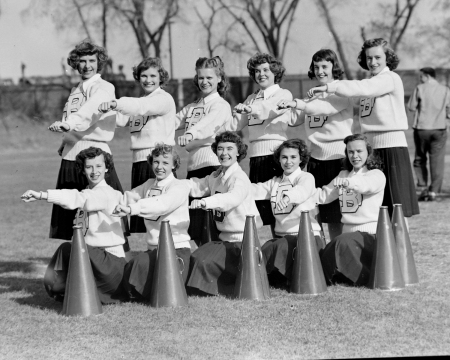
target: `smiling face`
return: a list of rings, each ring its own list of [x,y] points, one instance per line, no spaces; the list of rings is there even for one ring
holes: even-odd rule
[[[217,92],[217,86],[221,81],[221,77],[217,75],[214,68],[202,68],[197,70],[198,85],[202,93],[203,97],[205,97],[216,92]]]
[[[353,167],[353,170],[356,172],[362,168],[366,163],[368,157],[368,153],[366,144],[364,140],[355,140],[347,143],[347,155],[349,160]]]
[[[274,73],[270,70],[270,67],[268,63],[264,63],[257,66],[256,65],[255,72],[255,80],[262,90],[264,90],[275,84],[275,77]]]
[[[375,47],[369,48],[365,50],[366,58],[366,64],[372,75],[376,75],[379,73],[387,66],[386,61],[386,55],[384,50],[382,46],[377,46]]]
[[[238,155],[238,151],[237,144],[236,144],[232,142],[222,142],[217,145],[217,156],[220,163],[223,168],[224,171],[237,162]]]
[[[160,86],[160,77],[158,69],[154,67],[151,67],[146,70],[144,70],[140,73],[139,82],[146,95],[150,94]]]
[[[294,148],[284,148],[281,150],[280,157],[280,164],[283,170],[285,175],[289,175],[291,174],[299,168],[301,161],[300,155],[298,150]]]
[[[174,168],[173,154],[161,154],[153,158],[152,163],[152,168],[156,178],[159,181],[163,180],[169,176]]]
[[[319,62],[314,61],[314,74],[319,83],[323,85],[331,82],[334,80],[333,75],[333,66],[332,62],[324,60],[317,61]]]
[[[104,180],[106,172],[108,171],[106,167],[104,155],[102,154],[94,158],[89,159],[88,157],[85,161],[83,172],[87,178],[89,186],[92,189],[102,181]]]
[[[98,55],[95,54],[91,55],[85,55],[80,57],[79,62],[77,68],[78,71],[82,77],[83,80],[87,80],[96,74],[97,74],[98,66],[98,61],[97,56]]]

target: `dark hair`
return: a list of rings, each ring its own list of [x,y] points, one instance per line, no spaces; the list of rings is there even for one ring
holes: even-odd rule
[[[249,76],[256,82],[255,77],[255,73],[256,67],[267,62],[271,71],[274,75],[274,83],[276,84],[280,83],[285,73],[285,69],[281,61],[269,54],[261,53],[257,53],[249,59],[247,63],[247,68],[249,72]]]
[[[225,73],[224,68],[224,64],[219,55],[211,58],[201,57],[196,61],[195,68],[196,71],[200,69],[211,68],[215,70],[215,75],[221,78],[221,80],[217,86],[217,91],[221,97],[225,97],[230,88],[230,83],[228,78]],[[198,75],[196,74],[193,81],[198,90],[200,90],[200,87],[198,83]]]
[[[400,61],[398,57],[395,53],[389,46],[387,41],[382,38],[378,38],[374,39],[371,39],[364,41],[362,48],[358,56],[357,61],[362,68],[366,70],[369,70],[367,63],[366,55],[365,51],[370,48],[376,47],[378,46],[382,46],[384,51],[386,55],[386,64],[390,70],[395,70],[397,67]]]
[[[345,145],[349,143],[357,140],[361,140],[365,142],[368,154],[368,156],[365,164],[368,170],[379,169],[381,170],[383,166],[382,160],[374,153],[373,149],[366,136],[362,134],[355,134],[347,136],[344,140]],[[345,157],[343,160],[343,169],[350,171],[354,168],[353,167],[348,158],[347,148],[345,148]]]
[[[147,161],[149,165],[152,165],[154,156],[155,157],[159,157],[157,156],[171,154],[173,158],[174,171],[175,170],[176,170],[180,167],[181,161],[180,157],[176,151],[175,146],[169,145],[162,143],[157,143],[154,148],[151,152],[151,154],[147,156]]]
[[[315,78],[314,66],[314,62],[325,61],[331,62],[333,66],[332,69],[333,79],[340,79],[343,73],[344,73],[340,67],[338,59],[336,54],[333,50],[329,49],[321,49],[314,54],[309,68],[308,76],[311,80]]]
[[[288,148],[297,149],[301,160],[300,166],[303,170],[304,166],[308,163],[310,157],[310,153],[306,144],[303,140],[299,139],[290,139],[285,141],[276,148],[274,153],[273,155],[275,160],[279,165],[280,163],[280,159],[281,153],[283,149]]]
[[[238,151],[238,156],[237,161],[239,162],[245,158],[247,154],[247,150],[248,146],[244,143],[239,135],[235,132],[230,131],[226,131],[220,134],[219,134],[215,137],[215,141],[211,146],[211,147],[213,151],[217,156],[217,148],[219,143],[229,142],[234,143],[236,144]]]
[[[421,68],[420,71],[426,75],[433,77],[431,78],[436,78],[436,73],[434,68],[428,67],[423,67],[425,68]]]
[[[101,149],[96,147],[90,147],[86,149],[79,152],[76,157],[75,164],[76,169],[80,174],[84,174],[85,159],[92,159],[101,155],[105,156],[104,157],[105,165],[109,173],[114,169],[113,156]],[[108,174],[105,175],[108,176]]]
[[[75,46],[75,47],[69,54],[67,61],[68,65],[72,67],[73,69],[78,70],[78,66],[80,61],[80,57],[88,55],[96,55],[98,63],[97,66],[97,72],[101,71],[108,60],[108,55],[106,49],[97,45],[93,44],[93,43],[90,39],[86,39],[81,42]]]
[[[165,69],[162,64],[161,59],[157,57],[151,58],[153,57],[149,57],[142,60],[138,65],[133,67],[133,76],[136,81],[139,82],[141,73],[147,70],[152,67],[157,69],[159,74],[160,80],[160,86],[163,87],[169,80],[169,73]]]

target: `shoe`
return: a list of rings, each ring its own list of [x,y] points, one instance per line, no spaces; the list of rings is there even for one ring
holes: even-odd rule
[[[434,192],[428,192],[428,197],[427,201],[435,201],[436,199],[436,193]]]
[[[422,191],[418,198],[418,201],[428,201],[429,196],[428,189],[427,191],[426,189]]]

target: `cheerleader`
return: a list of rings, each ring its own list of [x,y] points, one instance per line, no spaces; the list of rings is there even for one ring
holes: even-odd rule
[[[214,141],[215,136],[223,125],[231,120],[231,109],[229,104],[224,98],[229,88],[229,82],[224,70],[224,64],[219,56],[211,58],[199,58],[195,66],[196,74],[194,78],[194,83],[201,93],[201,97],[185,107],[176,115],[178,126],[185,129],[184,134],[178,137],[178,145],[184,147],[188,153],[187,179],[194,177],[201,178],[205,177],[218,168],[220,164],[216,156],[211,149],[211,145]],[[190,236],[195,240],[200,239],[203,216],[202,211],[193,209],[189,210],[191,222],[189,230]],[[190,198],[190,202],[194,199]]]
[[[419,213],[419,209],[417,200],[406,139],[404,131],[409,127],[405,111],[403,83],[399,75],[391,71],[397,68],[399,61],[398,57],[388,46],[388,42],[381,38],[365,40],[357,61],[361,67],[371,72],[371,78],[362,80],[342,81],[319,86],[308,91],[309,96],[321,92],[325,92],[344,97],[359,97],[359,125],[362,131],[368,138],[376,153],[383,161],[386,178],[386,186],[384,192],[383,205],[388,206],[389,212],[392,216],[393,204],[401,203],[406,218]]]
[[[101,103],[115,97],[114,92],[114,86],[101,78],[100,72],[107,62],[108,56],[105,49],[94,44],[89,40],[85,40],[77,45],[70,53],[67,60],[69,65],[80,73],[82,80],[77,86],[72,89],[68,100],[64,108],[62,121],[58,121],[49,126],[49,130],[57,132],[64,132],[62,144],[58,151],[62,159],[56,186],[57,189],[75,189],[80,191],[86,188],[87,184],[86,177],[77,171],[75,159],[79,152],[93,146],[111,154],[111,151],[107,143],[113,139],[115,128],[115,115],[98,113],[98,108]],[[63,209],[59,204],[54,204],[51,217],[50,238],[71,240],[73,232],[72,226],[76,210]],[[121,185],[114,168],[107,173],[106,181],[112,188],[123,192]],[[126,231],[128,226],[126,222]]]
[[[168,82],[170,76],[164,68],[160,59],[148,57],[133,68],[133,76],[143,89],[145,96],[140,98],[125,97],[103,103],[99,106],[99,111],[104,112],[111,110],[117,111],[116,122],[119,127],[129,126],[131,138],[132,161],[133,159],[131,187],[135,188],[144,183],[150,178],[155,178],[151,165],[147,162],[147,158],[155,146],[155,143],[159,142],[175,146],[175,117],[176,109],[174,99],[169,93],[162,89]],[[130,233],[145,233],[146,229],[143,218],[133,215],[130,220]]]
[[[148,158],[149,163],[155,176],[136,188],[125,192],[123,204],[118,204],[113,212],[115,216],[137,215],[143,218],[147,230],[146,239],[148,251],[142,253],[128,262],[124,270],[123,287],[131,300],[146,302],[150,301],[153,276],[157,252],[161,222],[165,220],[169,220],[177,257],[181,259],[183,279],[186,281],[188,273],[191,252],[190,247],[190,238],[187,231],[189,226],[188,199],[190,189],[184,181],[176,179],[173,173],[180,165],[180,158],[173,146],[157,143]]]
[[[282,170],[273,157],[274,150],[284,141],[288,139],[286,132],[291,122],[290,111],[278,108],[277,103],[282,99],[292,101],[292,95],[290,91],[282,88],[278,85],[284,76],[285,69],[280,61],[268,54],[258,53],[248,60],[247,65],[249,76],[259,85],[259,90],[248,96],[244,103],[236,104],[233,120],[225,129],[238,132],[248,125],[250,146],[250,171],[249,176],[252,183],[264,182],[282,174]],[[260,200],[256,203],[264,225],[271,225],[272,231],[275,221],[269,200]]]
[[[293,108],[292,115],[299,118],[298,123],[304,125],[306,135],[310,143],[311,157],[306,168],[315,178],[316,186],[321,187],[327,184],[338,175],[342,168],[345,146],[343,139],[347,136],[352,134],[353,114],[353,101],[349,98],[344,98],[331,94],[324,93],[307,100],[296,99],[292,101],[282,100],[277,104],[281,108]],[[331,49],[321,49],[313,55],[308,74],[310,79],[315,78],[320,84],[337,83],[343,74],[339,64],[337,56]],[[338,199],[329,204],[319,206],[320,219],[323,223],[327,223],[331,240],[342,233],[341,216]]]
[[[282,143],[275,151],[273,156],[283,170],[283,175],[262,183],[252,184],[253,196],[255,200],[271,200],[272,210],[276,221],[274,230],[276,238],[268,241],[263,245],[262,250],[266,260],[266,267],[270,282],[273,286],[281,280],[290,279],[293,265],[292,257],[297,241],[299,226],[299,220],[302,210],[310,210],[310,215],[315,215],[315,182],[314,178],[310,173],[304,172],[301,168],[306,166],[310,155],[304,141],[299,139],[291,139]],[[311,216],[311,220],[318,248],[323,249],[325,244],[321,235],[321,229],[315,218]]]
[[[218,170],[202,179],[192,178],[188,181],[191,188],[191,196],[199,197],[208,196],[202,199],[194,199],[189,207],[193,208],[214,210],[214,218],[217,228],[220,232],[219,237],[220,241],[209,242],[201,246],[192,254],[190,274],[187,285],[208,294],[215,295],[221,294],[228,295],[233,295],[238,268],[246,216],[251,214],[255,215],[256,227],[259,228],[263,225],[251,193],[251,184],[247,176],[238,163],[246,156],[247,146],[235,132],[225,132],[216,136],[215,141],[211,146],[218,159],[221,166]]]
[[[126,298],[120,286],[126,261],[123,246],[125,242],[121,219],[111,216],[116,205],[122,198],[122,193],[114,189],[105,182],[105,174],[110,173],[114,168],[112,155],[99,148],[91,147],[83,150],[76,156],[75,167],[80,174],[86,178],[88,185],[86,189],[79,191],[75,189],[49,190],[45,192],[29,190],[22,195],[23,201],[28,202],[39,200],[43,200],[77,212],[73,224],[81,225],[100,299],[103,304],[116,303]],[[71,250],[71,242],[64,242],[56,251],[49,263],[44,278],[44,286],[49,295],[59,301],[63,301]]]
[[[343,139],[346,145],[344,165],[344,170],[331,182],[326,186],[317,189],[316,199],[320,205],[339,199],[342,215],[343,233],[327,244],[321,256],[321,260],[325,276],[328,283],[341,282],[357,285],[365,285],[369,280],[372,258],[375,242],[378,216],[380,207],[382,203],[386,181],[386,177],[380,169],[382,165],[381,160],[375,156],[367,137],[361,134],[354,134]]]

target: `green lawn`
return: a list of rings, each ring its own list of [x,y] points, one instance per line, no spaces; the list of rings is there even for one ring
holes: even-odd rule
[[[421,215],[410,219],[410,234],[421,284],[396,292],[387,292],[341,286],[330,286],[327,293],[316,297],[295,295],[282,290],[271,289],[271,299],[261,302],[231,300],[223,297],[189,297],[189,307],[170,309],[157,309],[138,304],[126,304],[103,306],[104,315],[88,318],[76,318],[59,315],[63,305],[48,298],[42,285],[42,279],[46,264],[60,242],[48,239],[48,227],[52,206],[43,201],[26,205],[20,201],[20,195],[27,189],[44,190],[55,186],[60,160],[56,153],[59,143],[57,134],[45,134],[44,126],[27,125],[26,130],[20,121],[17,129],[11,128],[0,137],[3,156],[0,161],[0,234],[0,358],[9,359],[39,358],[58,359],[80,358],[97,359],[109,358],[194,359],[270,359],[442,355],[450,353],[450,258],[450,222],[447,215],[450,204],[450,163],[447,168],[444,192],[435,203],[420,203]],[[113,152],[118,173],[124,187],[129,190],[131,168],[128,136],[120,135],[113,145]],[[132,251],[144,250],[145,246],[139,237],[133,236],[131,240]],[[178,174],[183,177],[185,169]]]

